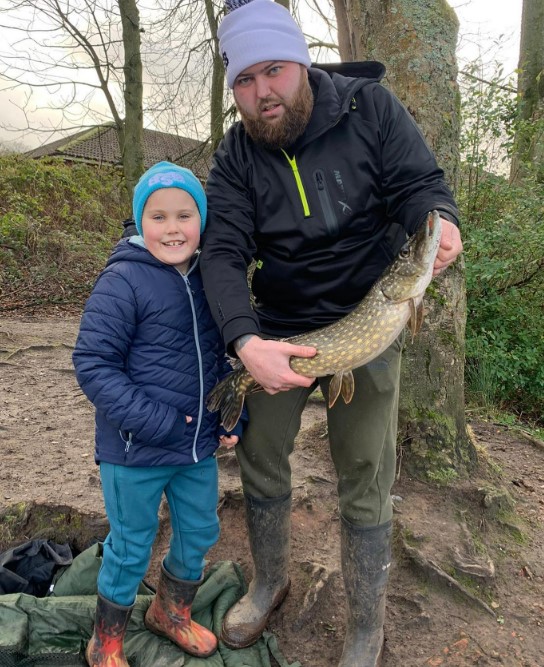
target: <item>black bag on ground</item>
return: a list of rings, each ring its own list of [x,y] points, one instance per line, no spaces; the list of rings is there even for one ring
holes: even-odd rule
[[[25,543],[8,550],[0,554],[0,595],[15,593],[24,593],[43,598],[46,595],[55,573],[61,567],[66,566],[72,563],[73,557],[69,545],[60,545],[46,539],[37,539]]]

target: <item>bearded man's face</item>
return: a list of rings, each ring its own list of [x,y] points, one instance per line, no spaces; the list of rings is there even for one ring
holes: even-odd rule
[[[245,70],[236,78],[233,90],[236,103],[246,130],[254,141],[265,148],[273,150],[289,146],[303,133],[309,121],[313,107],[313,97],[309,82],[306,68],[295,62],[271,61],[257,64]]]

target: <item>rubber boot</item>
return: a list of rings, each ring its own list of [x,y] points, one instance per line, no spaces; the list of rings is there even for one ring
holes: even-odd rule
[[[250,545],[254,566],[254,575],[246,595],[228,611],[223,621],[221,640],[230,648],[238,649],[246,647],[256,642],[262,633],[272,612],[282,603],[288,592],[290,585],[288,570],[290,546],[290,528],[291,494],[280,498],[260,500],[246,495],[246,516]]]
[[[168,638],[188,654],[198,657],[207,657],[213,654],[217,648],[217,639],[213,633],[191,619],[191,610],[194,597],[203,580],[181,580],[173,577],[162,564],[157,592],[145,615],[144,622],[147,628],[155,633]]]
[[[384,643],[384,633],[383,628],[385,615],[386,591],[391,559],[391,522],[372,528],[361,528],[350,523],[342,517],[341,526],[341,559],[347,602],[347,615],[346,634],[343,651],[339,667],[380,667]]]
[[[123,642],[129,620],[133,609],[133,605],[127,607],[115,604],[107,600],[99,594],[97,598],[97,605],[95,615],[94,631],[85,653],[86,660],[90,667],[128,667],[123,648]]]

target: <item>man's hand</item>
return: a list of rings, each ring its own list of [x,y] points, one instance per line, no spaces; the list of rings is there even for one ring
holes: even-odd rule
[[[298,387],[310,387],[316,378],[309,378],[299,375],[292,371],[289,365],[290,356],[295,356],[307,358],[312,357],[316,354],[316,348],[305,346],[297,346],[285,342],[270,340],[264,340],[255,335],[242,337],[235,342],[235,348],[240,359],[250,374],[263,388],[267,393],[272,394]]]
[[[436,258],[433,269],[433,276],[439,275],[451,264],[452,264],[463,249],[463,245],[458,227],[449,221],[441,218],[442,229],[439,249]]]

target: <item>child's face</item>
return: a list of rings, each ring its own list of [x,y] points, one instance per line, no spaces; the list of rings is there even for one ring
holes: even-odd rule
[[[147,200],[142,215],[142,233],[147,248],[154,257],[165,264],[173,266],[185,274],[188,270],[191,258],[199,246],[201,221],[197,205],[192,196],[182,189],[173,187],[160,189],[153,192]]]

